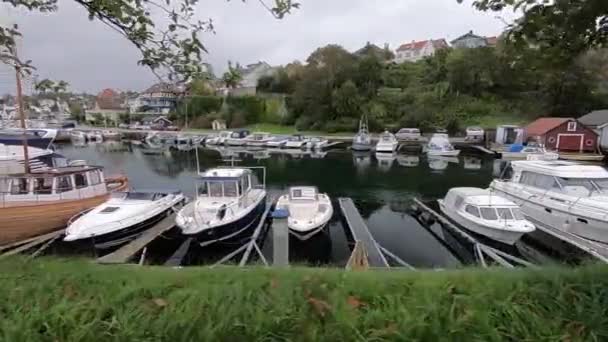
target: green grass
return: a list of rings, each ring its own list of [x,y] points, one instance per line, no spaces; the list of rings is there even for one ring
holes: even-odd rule
[[[293,268],[285,270],[254,268],[189,268],[181,269],[129,266],[99,266],[83,260],[40,259],[33,261],[17,258],[0,260],[0,341],[255,341],[268,340],[295,341],[373,341],[390,340],[413,341],[599,341],[608,339],[608,267],[594,265],[575,269],[509,270],[504,269],[447,271],[375,271],[354,273],[338,270]]]

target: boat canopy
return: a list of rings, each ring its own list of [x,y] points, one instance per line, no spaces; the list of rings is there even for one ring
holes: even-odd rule
[[[318,191],[316,187],[294,187],[290,188],[289,193],[290,199],[297,200],[316,200],[317,198]]]

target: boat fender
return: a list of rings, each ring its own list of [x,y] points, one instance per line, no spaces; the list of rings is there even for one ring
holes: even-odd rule
[[[227,209],[225,204],[223,204],[219,209],[217,214],[217,218],[221,221],[225,216],[226,212],[226,208]]]

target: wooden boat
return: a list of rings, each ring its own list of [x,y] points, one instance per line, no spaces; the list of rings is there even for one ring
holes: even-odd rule
[[[0,177],[0,241],[0,245],[22,240],[64,228],[71,217],[81,212],[105,202],[113,191],[122,191],[127,189],[128,182],[125,176],[105,179],[101,167],[81,165],[58,168],[46,171],[4,176]]]

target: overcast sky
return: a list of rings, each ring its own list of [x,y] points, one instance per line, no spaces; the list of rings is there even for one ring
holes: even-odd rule
[[[414,40],[445,38],[449,41],[471,30],[480,35],[492,36],[500,33],[506,25],[492,13],[479,12],[472,8],[469,0],[459,5],[456,0],[300,0],[301,8],[281,20],[274,19],[256,0],[249,0],[245,3],[238,0],[201,0],[197,10],[201,19],[213,18],[216,33],[205,34],[202,39],[210,53],[204,58],[215,67],[216,74],[223,72],[228,60],[247,64],[263,60],[272,65],[285,64],[297,59],[302,61],[318,47],[335,42],[352,51],[362,46],[368,41],[381,46],[387,42],[393,50],[402,43]],[[85,10],[71,0],[61,0],[59,12],[49,14],[30,13],[12,10],[4,3],[0,3],[0,20],[10,20],[18,23],[24,36],[21,48],[21,58],[33,60],[40,77],[69,81],[72,90],[96,93],[104,88],[141,91],[156,80],[150,72],[136,64],[140,54],[121,36],[98,21],[89,21]],[[14,91],[14,77],[5,66],[0,66],[0,94]],[[513,17],[512,13],[502,13],[503,18],[510,21]]]

